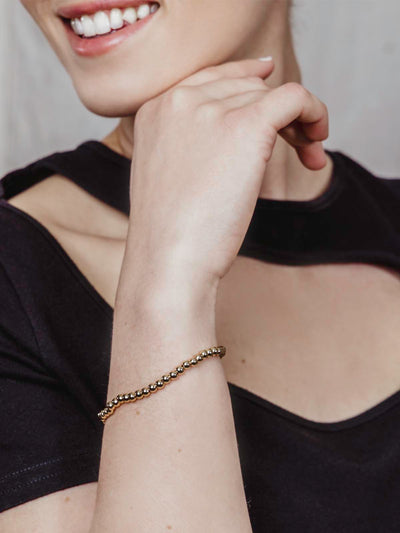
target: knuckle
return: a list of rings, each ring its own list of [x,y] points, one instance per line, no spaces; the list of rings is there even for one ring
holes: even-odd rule
[[[256,116],[261,116],[265,117],[266,115],[266,111],[265,102],[268,98],[268,95],[263,95],[262,98],[261,98],[256,101],[252,103],[251,108],[253,112],[254,112]]]
[[[172,109],[177,110],[183,109],[187,107],[190,101],[190,97],[192,93],[190,86],[177,86],[170,91],[166,94],[166,98],[168,105],[172,107]]]
[[[287,82],[282,86],[288,93],[294,97],[296,97],[302,99],[309,96],[311,94],[310,93],[304,86],[299,83],[295,82]]]
[[[197,108],[197,112],[202,119],[206,119],[213,120],[220,116],[222,111],[221,112],[221,107],[218,101],[214,100],[215,101],[210,101],[200,104]]]

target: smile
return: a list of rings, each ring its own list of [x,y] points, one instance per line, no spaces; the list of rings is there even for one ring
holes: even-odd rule
[[[87,56],[97,56],[107,52],[123,41],[129,36],[139,30],[151,20],[161,6],[156,2],[143,2],[139,0],[110,0],[98,1],[64,8],[58,13],[64,24],[71,47],[78,55]]]
[[[159,3],[144,3],[137,7],[128,7],[124,9],[116,8],[109,10],[100,10],[91,15],[85,14],[78,18],[71,18],[70,23],[71,27],[75,33],[83,38],[88,38],[107,34],[120,29],[129,24],[133,24],[147,17],[159,9]]]

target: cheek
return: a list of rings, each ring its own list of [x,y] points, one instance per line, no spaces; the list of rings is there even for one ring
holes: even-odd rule
[[[172,40],[175,54],[178,48],[180,55],[190,55],[193,59],[200,58],[204,65],[217,63],[229,59],[238,59],[237,55],[244,45],[250,43],[255,35],[266,25],[267,16],[270,0],[196,0],[188,1],[176,0],[170,8]]]

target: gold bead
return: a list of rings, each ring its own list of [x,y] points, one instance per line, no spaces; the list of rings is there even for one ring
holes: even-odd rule
[[[175,379],[189,367],[196,364],[206,358],[217,354],[222,358],[226,352],[226,347],[222,346],[216,346],[200,351],[189,360],[187,360],[173,370],[163,376],[155,382],[134,392],[119,394],[114,398],[106,403],[105,407],[101,411],[97,413],[98,418],[103,422],[112,415],[117,407],[123,403],[128,401],[132,402],[147,396],[165,386],[165,384]]]

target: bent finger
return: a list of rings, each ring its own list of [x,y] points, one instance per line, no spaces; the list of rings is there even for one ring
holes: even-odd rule
[[[315,122],[301,122],[302,115],[301,114],[302,108],[301,103],[292,101],[290,108],[288,103],[269,101],[267,105],[264,105],[264,99],[274,96],[275,101],[277,96],[272,94],[278,89],[273,89],[265,85],[265,90],[256,90],[246,91],[226,97],[220,104],[225,107],[226,111],[243,110],[243,117],[252,104],[256,104],[257,108],[255,113],[249,113],[250,119],[254,125],[254,116],[264,124],[272,125],[273,129],[294,146],[299,146],[306,145],[314,141],[321,141],[326,139],[328,135],[328,116],[326,106],[317,99],[320,105],[315,114],[309,119],[316,119]],[[291,121],[289,120],[299,113],[299,117]],[[271,113],[266,110],[267,106],[271,108]],[[278,116],[280,123],[274,116]],[[289,121],[288,125],[285,121]],[[281,109],[277,106],[280,105]],[[278,128],[283,125],[284,127]]]
[[[319,140],[328,136],[328,115],[326,106],[312,93],[299,84],[291,82],[289,82],[271,91],[252,105],[257,106],[258,116],[260,116],[260,120],[268,120],[269,125],[273,127],[277,132],[295,121],[302,123],[303,130],[310,139],[314,140]]]
[[[232,78],[222,78],[201,84],[196,87],[202,94],[206,94],[209,99],[220,100],[248,92],[255,91],[266,93],[271,90],[263,79],[255,76],[248,76],[250,77]]]
[[[325,167],[328,162],[328,159],[322,143],[323,142],[317,141],[304,146],[296,147],[297,155],[298,153],[299,158],[303,164],[305,166],[311,170],[319,170]]]
[[[264,79],[270,75],[274,68],[274,63],[272,59],[267,61],[261,61],[258,59],[242,59],[244,60],[230,61],[216,65],[212,65],[204,68],[183,79],[175,85],[193,86],[203,84],[215,80],[225,78],[238,78],[250,76],[256,76]]]

